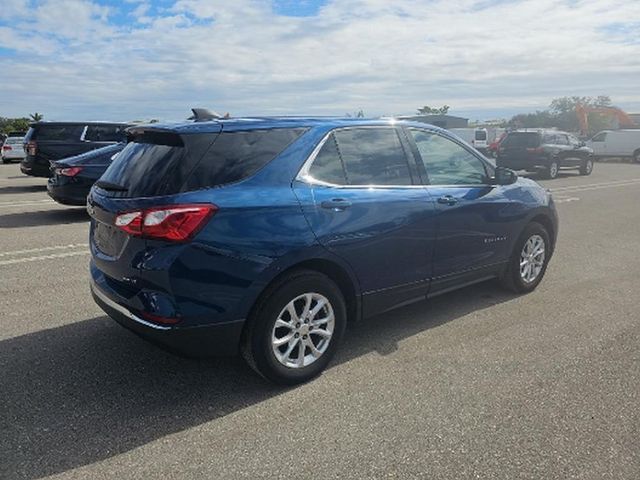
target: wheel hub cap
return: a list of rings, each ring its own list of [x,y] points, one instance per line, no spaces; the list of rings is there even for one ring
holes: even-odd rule
[[[300,368],[305,367],[313,363],[322,356],[327,349],[333,334],[335,322],[334,311],[328,299],[319,293],[310,292],[302,294],[291,301],[283,308],[275,322],[271,338],[272,350],[279,363],[290,368]]]
[[[540,274],[543,268],[545,259],[545,244],[544,240],[541,236],[536,234],[531,236],[525,243],[522,250],[520,258],[520,273],[522,280],[526,283],[530,283],[536,280]]]

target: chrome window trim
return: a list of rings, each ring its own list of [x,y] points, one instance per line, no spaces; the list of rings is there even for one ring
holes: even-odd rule
[[[85,125],[82,132],[80,139],[80,141],[84,142],[88,140],[85,140],[86,134],[88,129],[88,125]]]
[[[325,143],[334,132],[346,130],[373,129],[393,129],[398,136],[398,127],[394,125],[365,125],[359,126],[338,127],[333,129],[326,133],[303,164],[294,180],[310,185],[315,185],[336,188],[352,189],[393,188],[423,188],[426,186],[421,184],[415,185],[390,185],[386,184],[382,185],[377,184],[359,185],[349,185],[335,184],[317,179],[309,175],[310,168]],[[398,139],[402,146],[402,140],[398,138]],[[406,161],[411,161],[408,157]]]

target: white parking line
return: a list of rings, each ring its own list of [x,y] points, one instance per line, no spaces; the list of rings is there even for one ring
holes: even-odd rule
[[[550,188],[552,193],[559,192],[567,192],[582,191],[595,190],[605,188],[612,188],[636,185],[640,184],[640,179],[627,179],[629,180],[624,180],[608,182],[604,182],[595,184],[579,185],[567,186],[554,188]]]
[[[54,200],[48,199],[44,200],[34,200],[14,202],[0,202],[0,208],[11,208],[25,206],[42,205],[55,204]]]
[[[559,197],[555,199],[556,204],[557,203],[566,203],[571,202],[578,201],[581,199],[578,197]]]
[[[0,257],[13,256],[17,256],[25,254],[36,253],[48,251],[69,249],[80,248],[87,248],[89,244],[85,243],[81,243],[77,244],[72,244],[56,246],[50,246],[30,249],[5,252],[0,252]]]
[[[16,264],[44,260],[62,258],[83,255],[87,255],[91,252],[87,251],[77,251],[75,252],[69,252],[56,254],[37,256],[5,260],[0,261],[0,266]]]

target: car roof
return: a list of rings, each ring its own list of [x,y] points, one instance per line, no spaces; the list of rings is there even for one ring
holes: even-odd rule
[[[439,127],[421,122],[399,120],[391,117],[386,117],[369,119],[333,117],[310,117],[283,116],[279,117],[243,117],[202,121],[188,121],[172,123],[159,123],[135,125],[130,127],[128,131],[143,130],[156,130],[169,131],[181,134],[192,133],[214,133],[221,130],[226,131],[248,130],[278,128],[307,128],[318,127],[333,128],[367,126],[383,126],[394,125],[421,128],[446,133],[447,131]]]
[[[107,125],[130,126],[134,124],[127,122],[98,121],[84,121],[86,122],[78,121],[39,121],[30,123],[30,126],[33,128],[40,126],[51,126],[78,125],[86,126],[103,125]]]

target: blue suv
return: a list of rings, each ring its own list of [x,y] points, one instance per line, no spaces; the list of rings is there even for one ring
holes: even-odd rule
[[[154,342],[180,353],[197,356],[241,352],[250,365],[263,376],[282,385],[303,382],[322,372],[334,354],[347,324],[412,302],[495,277],[512,290],[523,293],[533,290],[542,279],[554,249],[559,224],[551,195],[536,183],[504,168],[495,168],[466,143],[444,130],[426,124],[386,120],[290,118],[242,118],[138,126],[128,129],[128,143],[90,192],[86,205],[91,216],[91,288],[95,301],[120,324]]]

